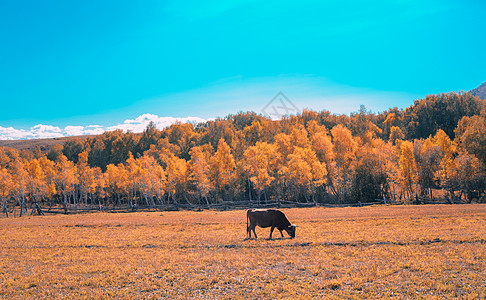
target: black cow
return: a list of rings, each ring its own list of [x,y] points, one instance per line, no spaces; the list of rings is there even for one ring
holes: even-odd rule
[[[288,233],[291,238],[295,238],[295,233],[296,225],[291,224],[286,217],[284,213],[278,210],[270,209],[251,209],[247,211],[247,228],[248,238],[251,238],[251,232],[252,230],[256,239],[257,237],[254,227],[258,226],[264,228],[271,227],[269,239],[271,239],[273,231],[276,227],[280,232],[282,237],[284,237],[282,231],[283,229]]]

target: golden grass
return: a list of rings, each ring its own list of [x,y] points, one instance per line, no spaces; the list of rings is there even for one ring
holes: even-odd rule
[[[315,298],[428,298],[432,299],[453,298],[477,299],[486,297],[486,205],[389,206],[356,208],[320,208],[283,210],[292,222],[299,225],[296,238],[267,240],[269,229],[256,228],[259,240],[246,240],[246,211],[160,212],[144,212],[120,214],[101,213],[80,215],[63,215],[0,219],[0,297],[5,299],[54,298],[198,298],[202,299],[247,298],[251,299],[274,298],[306,299]]]

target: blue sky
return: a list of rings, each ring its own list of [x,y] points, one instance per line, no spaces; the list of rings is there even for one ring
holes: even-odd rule
[[[395,106],[404,108],[428,94],[472,89],[486,80],[486,38],[484,16],[486,5],[484,1],[418,1],[412,0],[390,1],[154,1],[17,1],[3,0],[0,11],[0,84],[0,128],[28,129],[40,123],[58,127],[98,125],[105,127],[123,123],[147,113],[162,117],[199,117],[205,119],[250,110],[258,112],[281,90],[298,108],[325,109],[337,113],[347,113],[358,110],[361,103],[376,112]]]

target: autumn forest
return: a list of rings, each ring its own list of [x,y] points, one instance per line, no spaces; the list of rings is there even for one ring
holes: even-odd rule
[[[21,150],[5,147],[0,148],[0,194],[3,213],[39,213],[51,209],[69,211],[86,209],[207,207],[218,204],[226,204],[230,207],[236,203],[250,201],[254,206],[267,203],[310,204],[345,204],[374,202],[378,199],[397,203],[417,199],[446,199],[463,202],[484,202],[486,183],[486,110],[483,100],[468,93],[448,93],[428,96],[405,109],[393,108],[381,113],[372,113],[363,106],[356,112],[349,115],[336,115],[326,111],[317,112],[306,110],[299,114],[274,121],[252,112],[244,112],[199,124],[178,123],[159,131],[152,123],[141,134],[115,130],[101,135],[74,139],[47,149]]]

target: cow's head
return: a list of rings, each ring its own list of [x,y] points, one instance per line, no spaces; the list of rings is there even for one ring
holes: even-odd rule
[[[286,228],[285,229],[291,238],[295,238],[295,233],[297,225],[293,224],[291,225],[290,225]]]

